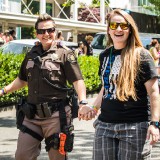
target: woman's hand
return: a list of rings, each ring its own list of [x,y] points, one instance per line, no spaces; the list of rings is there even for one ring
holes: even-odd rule
[[[150,144],[152,145],[156,143],[156,141],[157,143],[160,137],[158,136],[160,136],[160,132],[158,128],[152,125],[151,124],[148,128],[147,135],[147,139],[151,141]]]
[[[95,110],[88,105],[80,105],[79,112],[78,113],[78,117],[80,121],[81,119],[84,120],[91,120],[93,117],[94,119],[97,113]]]

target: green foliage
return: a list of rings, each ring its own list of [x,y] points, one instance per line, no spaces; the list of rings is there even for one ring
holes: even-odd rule
[[[100,5],[100,0],[92,0],[92,5],[94,5],[94,7],[99,7]],[[105,6],[108,6],[110,2],[109,0],[105,0]]]
[[[143,6],[146,8],[150,10],[155,12],[157,15],[158,16],[160,16],[160,0],[148,0],[148,2],[152,5],[148,6]]]
[[[7,54],[3,55],[4,54],[0,53],[0,88],[2,88],[10,83],[17,77],[21,63],[24,58],[24,54],[15,55],[11,54]],[[17,102],[17,99],[21,96],[22,96],[26,95],[27,91],[27,88],[25,88],[20,90],[4,96],[0,97],[0,105],[1,107],[9,104],[13,104]]]
[[[87,91],[87,92],[91,92],[98,91],[100,87],[101,82],[98,74],[99,65],[99,61],[98,57],[90,56],[79,56],[78,58],[78,62],[80,66],[80,68],[82,72],[86,87]]]
[[[21,64],[24,58],[25,54],[20,54],[16,55],[12,54],[4,54],[0,53],[0,88],[2,88],[11,83],[18,75]],[[79,55],[78,60],[80,66],[86,86],[87,90],[87,93],[98,91],[100,87],[101,82],[98,75],[99,63],[98,57],[90,56],[80,56]],[[20,97],[25,96],[27,95],[28,89],[27,87],[17,91],[0,97],[0,107],[7,106],[11,104],[15,104]]]
[[[73,3],[74,5],[74,0],[67,0],[69,1],[65,0],[67,1],[63,3],[62,6],[65,7],[70,7]]]
[[[22,27],[22,39],[35,39],[36,38],[35,31],[34,27]]]

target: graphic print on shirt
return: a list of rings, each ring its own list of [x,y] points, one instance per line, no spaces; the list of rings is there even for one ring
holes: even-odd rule
[[[105,90],[104,98],[111,99],[116,99],[116,89],[117,85],[116,85],[119,72],[120,72],[121,64],[121,56],[119,55],[112,55],[110,60],[109,55],[108,57],[104,59],[102,67],[102,82],[104,86]]]

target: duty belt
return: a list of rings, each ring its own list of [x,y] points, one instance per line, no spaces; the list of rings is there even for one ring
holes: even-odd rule
[[[62,101],[58,101],[58,102],[51,103],[47,102],[35,105],[36,109],[35,115],[36,114],[41,118],[46,118],[51,117],[53,113],[59,110],[59,106],[61,105]]]

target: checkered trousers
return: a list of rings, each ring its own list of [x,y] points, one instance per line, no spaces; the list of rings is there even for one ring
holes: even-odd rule
[[[119,123],[121,124],[115,123],[107,123],[96,120],[94,123],[95,130],[95,134],[93,152],[93,160],[141,160],[146,159],[144,160],[149,160],[149,158],[145,158],[145,156],[150,157],[150,152],[146,151],[144,155],[142,155],[143,148],[145,143],[148,126],[148,122],[132,123]]]

